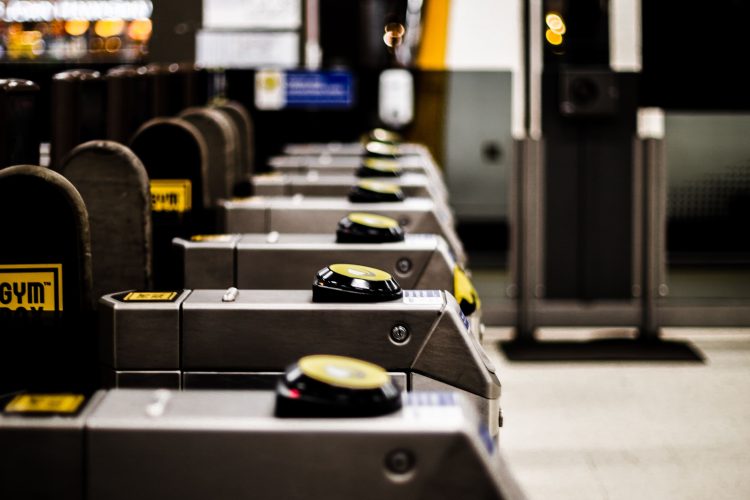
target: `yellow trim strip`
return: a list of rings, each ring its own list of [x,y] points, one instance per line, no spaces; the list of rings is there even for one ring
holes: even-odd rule
[[[421,44],[417,60],[417,66],[422,69],[433,70],[442,70],[446,68],[446,53],[447,41],[448,19],[450,8],[450,0],[430,0],[426,3],[425,10],[425,20],[423,28]]]

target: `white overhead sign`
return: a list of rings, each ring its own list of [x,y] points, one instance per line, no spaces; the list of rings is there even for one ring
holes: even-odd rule
[[[203,0],[203,27],[209,29],[282,29],[295,30],[300,28],[302,24],[302,17],[301,0]]]

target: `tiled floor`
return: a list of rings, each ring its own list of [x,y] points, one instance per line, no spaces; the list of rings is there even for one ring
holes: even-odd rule
[[[596,362],[578,363],[530,363],[508,362],[498,350],[496,339],[508,333],[503,329],[489,329],[486,341],[487,350],[498,364],[503,386],[502,403],[505,421],[501,436],[501,447],[511,470],[530,499],[750,499],[750,330],[719,331],[693,330],[669,330],[668,336],[689,339],[706,357],[706,364],[681,362],[641,363]]]

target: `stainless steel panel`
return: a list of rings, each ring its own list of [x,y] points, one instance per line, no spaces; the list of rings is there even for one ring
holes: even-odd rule
[[[317,271],[330,264],[338,262],[359,264],[379,268],[391,273],[405,289],[421,288],[442,289],[447,286],[452,287],[452,274],[449,278],[445,271],[446,263],[441,271],[438,263],[433,265],[435,275],[430,277],[432,282],[440,281],[438,286],[420,286],[420,280],[427,277],[424,269],[432,259],[440,238],[434,235],[427,235],[423,238],[417,237],[407,237],[404,242],[376,244],[337,244],[334,237],[325,235],[280,234],[272,243],[262,235],[245,235],[237,246],[237,288],[280,289],[304,289],[309,287]]]
[[[115,387],[119,388],[144,389],[178,389],[182,388],[181,372],[177,371],[114,371]]]
[[[417,306],[407,304],[401,300],[381,303],[347,304],[330,303],[314,304],[310,291],[288,290],[241,290],[236,301],[232,303],[222,303],[221,298],[224,292],[220,290],[195,290],[183,305],[182,318],[182,367],[189,371],[261,371],[282,369],[305,355],[324,353],[351,356],[371,361],[393,371],[404,371],[410,368],[415,358],[440,318],[445,304]],[[398,324],[407,326],[411,334],[409,342],[395,345],[390,339],[391,329]]]
[[[251,497],[257,499],[405,499],[523,498],[519,489],[501,468],[502,484],[494,473],[500,458],[487,451],[490,446],[477,432],[477,419],[464,400],[448,393],[417,393],[406,397],[403,411],[376,418],[340,419],[281,419],[273,417],[273,393],[253,391],[198,391],[186,392],[112,391],[87,423],[88,498],[92,500],[129,498],[150,499],[178,498],[182,500],[213,498],[218,500]],[[400,474],[388,470],[389,456],[402,450],[417,467]]]
[[[298,156],[281,156],[271,157],[268,163],[276,172],[295,174],[306,174],[310,172],[315,172],[320,175],[329,175],[350,174],[361,165],[362,157],[355,155],[334,155],[324,154],[322,155]],[[435,186],[447,195],[448,191],[441,171],[426,147],[422,147],[419,155],[401,157],[397,162],[404,172],[422,173],[426,175]]]
[[[285,155],[299,156],[310,155],[320,155],[324,154],[349,156],[354,155],[359,155],[365,152],[363,144],[359,142],[343,143],[335,142],[329,143],[306,143],[288,144],[282,149]],[[415,155],[422,154],[424,146],[414,143],[402,143],[397,146],[398,155]]]
[[[84,496],[84,459],[83,430],[86,418],[95,408],[103,396],[101,392],[93,395],[79,413],[73,416],[19,416],[0,413],[0,441],[3,450],[0,454],[0,499],[31,499],[52,498],[64,500],[81,500]]]
[[[257,175],[253,177],[254,193],[259,196],[291,196],[297,194],[308,196],[319,196],[346,197],[354,185],[363,180],[353,174],[347,174],[323,176],[315,174],[272,174]],[[399,186],[404,193],[406,197],[429,197],[436,201],[446,203],[445,193],[434,187],[430,180],[424,174],[412,173],[406,173],[399,177],[384,179],[384,181]]]
[[[101,317],[110,322],[100,324],[100,342],[105,346],[109,346],[111,351],[102,353],[101,361],[115,369],[122,370],[178,370],[180,366],[180,303],[189,295],[190,291],[183,291],[174,302],[122,302],[107,294],[99,300],[100,310],[105,310]]]
[[[226,235],[226,238],[220,241],[191,241],[179,238],[173,239],[173,246],[176,250],[182,262],[182,283],[185,288],[227,288],[235,284],[235,247],[241,235]]]
[[[439,209],[431,200],[423,198],[408,199],[399,203],[352,203],[347,200],[331,198],[309,198],[298,196],[287,198],[251,198],[241,201],[222,201],[219,205],[219,218],[223,221],[224,231],[231,233],[244,233],[278,231],[284,233],[330,233],[331,228],[335,228],[340,220],[351,212],[369,212],[387,216],[398,220],[407,232],[414,234],[419,233],[429,233],[440,234],[448,241],[459,262],[463,263],[466,259],[462,245],[453,227],[452,215]]]
[[[283,375],[284,371],[270,371],[266,372],[185,372],[183,376],[183,389],[213,389],[218,390],[222,389],[263,390],[272,390],[276,388],[279,378]],[[408,391],[407,374],[402,372],[390,372],[393,383],[400,391]]]

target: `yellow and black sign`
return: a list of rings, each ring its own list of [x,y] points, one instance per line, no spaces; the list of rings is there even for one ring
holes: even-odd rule
[[[75,414],[81,407],[85,399],[83,395],[77,394],[22,394],[13,398],[6,406],[4,410],[5,413],[28,414]]]
[[[173,301],[178,295],[178,291],[142,292],[136,291],[134,292],[130,292],[124,296],[122,300],[128,302],[169,302]]]
[[[352,279],[360,279],[368,281],[382,281],[391,280],[392,276],[388,273],[379,269],[355,264],[333,264],[328,267],[334,272]]]
[[[63,297],[62,264],[15,264],[11,265],[0,265],[0,308],[15,310],[21,309],[28,310],[58,312],[63,310]]]
[[[472,282],[463,269],[457,265],[454,269],[454,296],[459,304],[464,314],[469,315],[479,308],[481,304],[478,294]]]
[[[348,215],[349,220],[357,224],[369,227],[387,229],[396,228],[400,227],[397,221],[392,218],[380,215],[361,212],[353,212]]]
[[[303,374],[317,381],[334,386],[350,389],[377,389],[389,382],[389,375],[384,369],[377,365],[357,359],[332,355],[313,355],[304,357],[299,360],[298,365]]]
[[[191,210],[192,206],[192,190],[191,181],[186,179],[155,179],[150,181],[151,202],[151,208],[153,212],[186,212]]]

